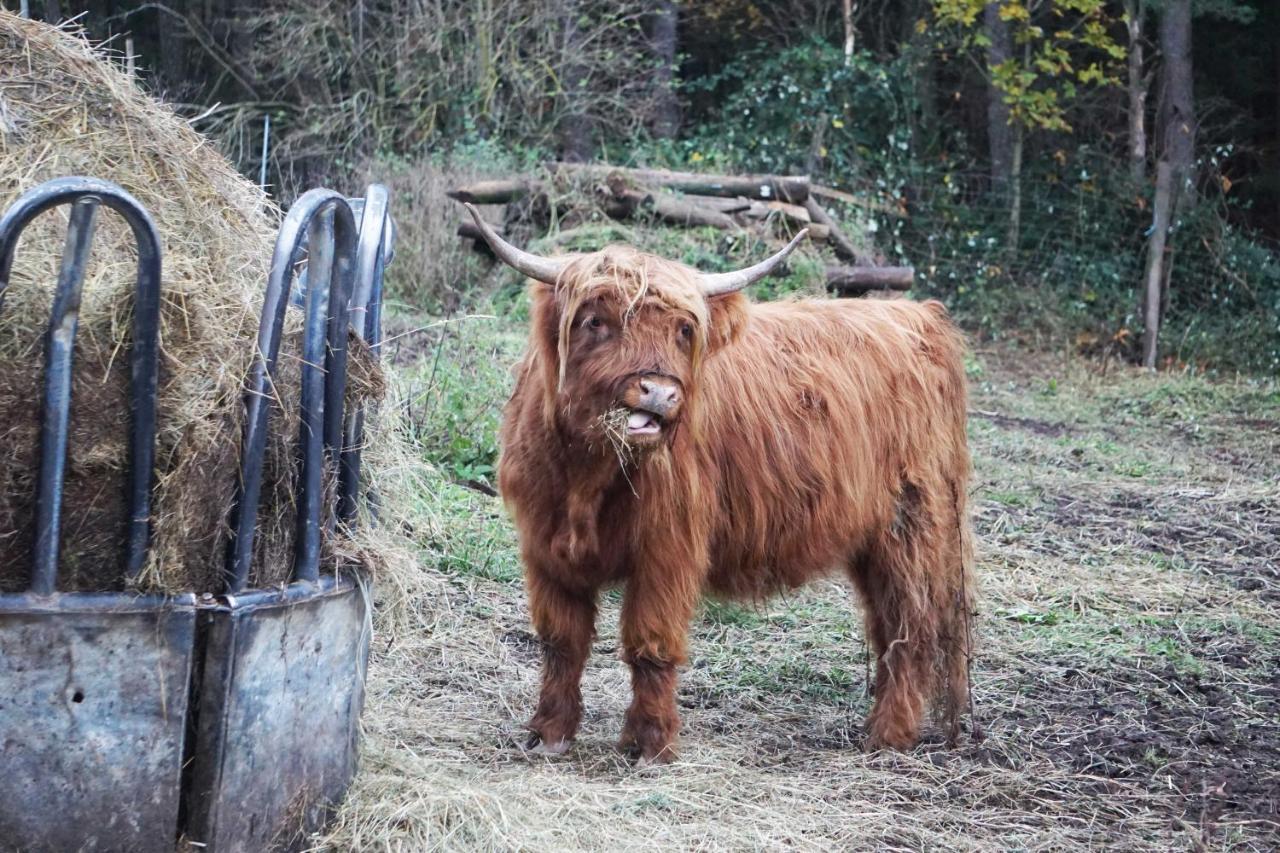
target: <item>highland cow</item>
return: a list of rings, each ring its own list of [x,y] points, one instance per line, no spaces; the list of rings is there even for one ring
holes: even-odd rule
[[[937,301],[819,299],[753,305],[739,290],[773,271],[802,237],[765,262],[738,272],[711,275],[623,246],[564,260],[541,258],[506,244],[470,209],[496,256],[531,278],[531,336],[502,425],[499,487],[518,528],[532,619],[544,649],[540,700],[531,722],[530,750],[560,754],[574,739],[583,710],[579,684],[593,637],[599,591],[623,585],[621,654],[631,670],[633,693],[619,747],[646,762],[672,759],[679,728],[675,689],[678,668],[686,659],[689,624],[702,595],[757,600],[837,571],[847,573],[864,604],[866,635],[877,657],[874,703],[867,724],[867,746],[905,749],[917,742],[926,705],[934,699],[954,740],[967,693],[970,617],[970,534],[965,502],[969,469],[962,339]]]

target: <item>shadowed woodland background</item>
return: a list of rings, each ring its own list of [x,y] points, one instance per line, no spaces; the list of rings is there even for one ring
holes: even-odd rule
[[[389,176],[405,189],[400,218],[430,219],[449,203],[428,190],[438,176],[509,174],[555,158],[715,171],[796,172],[857,193],[866,205],[844,212],[869,230],[886,262],[915,265],[918,293],[943,298],[972,331],[1141,361],[1158,162],[1171,166],[1170,225],[1158,277],[1160,344],[1152,364],[1215,371],[1275,372],[1280,358],[1280,4],[1261,0],[856,0],[728,0],[621,2],[614,0],[433,0],[216,0],[78,3],[30,0],[30,14],[50,20],[71,19],[124,54],[131,50],[141,79],[220,143],[247,175],[259,175],[264,118],[272,120],[267,180],[285,203],[299,189],[325,183],[354,189],[366,175]],[[466,276],[441,277],[467,263],[447,231],[422,234],[431,269],[405,263],[398,292],[416,306],[448,311],[468,304]]]

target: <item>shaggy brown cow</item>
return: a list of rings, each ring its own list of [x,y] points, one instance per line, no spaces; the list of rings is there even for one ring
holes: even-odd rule
[[[866,634],[878,657],[875,703],[868,722],[868,745],[905,748],[915,744],[926,700],[936,697],[954,738],[968,687],[970,535],[965,507],[969,462],[965,433],[966,399],[962,340],[938,302],[814,300],[752,305],[738,290],[774,269],[801,238],[767,261],[737,273],[710,275],[629,248],[615,247],[572,259],[543,259],[506,244],[470,209],[495,254],[531,278],[532,337],[505,413],[498,484],[518,527],[533,622],[544,646],[541,698],[531,723],[531,748],[555,754],[569,748],[583,712],[579,683],[592,641],[599,589],[625,584],[621,637],[634,691],[619,746],[646,761],[670,759],[677,735],[676,668],[685,661],[688,626],[702,594],[754,600],[839,570],[847,573],[864,601]]]

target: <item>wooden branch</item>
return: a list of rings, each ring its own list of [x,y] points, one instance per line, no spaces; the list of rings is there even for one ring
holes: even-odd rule
[[[536,182],[515,179],[511,180],[496,180],[482,181],[447,191],[449,197],[458,201],[476,204],[497,204],[506,203],[525,197],[536,186]]]
[[[586,164],[558,162],[550,165],[553,170],[568,174],[585,174],[603,180],[614,174],[621,176],[635,186],[647,186],[679,191],[690,194],[729,197],[741,196],[752,199],[773,200],[801,203],[809,196],[809,176],[743,175],[716,175],[618,167],[602,164]]]
[[[860,267],[873,266],[871,258],[859,250],[841,230],[833,218],[811,197],[805,201],[804,207],[814,222],[828,227],[829,231],[828,239],[836,255],[840,258],[850,262]]]
[[[914,268],[908,267],[835,266],[826,268],[826,280],[828,290],[843,294],[860,293],[872,290],[885,290],[906,291],[912,286],[914,279]]]

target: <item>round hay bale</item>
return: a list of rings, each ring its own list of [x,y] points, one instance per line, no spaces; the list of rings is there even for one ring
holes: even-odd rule
[[[0,207],[7,207],[23,192],[50,178],[81,174],[113,181],[132,193],[152,214],[162,239],[163,267],[156,458],[150,557],[135,587],[147,591],[221,591],[243,424],[243,386],[253,355],[259,314],[279,213],[259,189],[244,178],[182,119],[144,93],[106,57],[76,35],[0,11]],[[76,350],[58,589],[111,591],[124,586],[125,486],[129,408],[127,381],[136,254],[130,231],[120,218],[103,207],[98,219],[90,267],[86,275]],[[0,313],[0,592],[25,590],[30,569],[44,335],[69,212],[66,206],[42,215],[24,233]],[[255,550],[254,586],[274,586],[290,577],[294,518],[292,491],[298,422],[298,312],[291,309],[284,340]],[[367,351],[353,350],[347,404],[379,394],[382,378]]]

